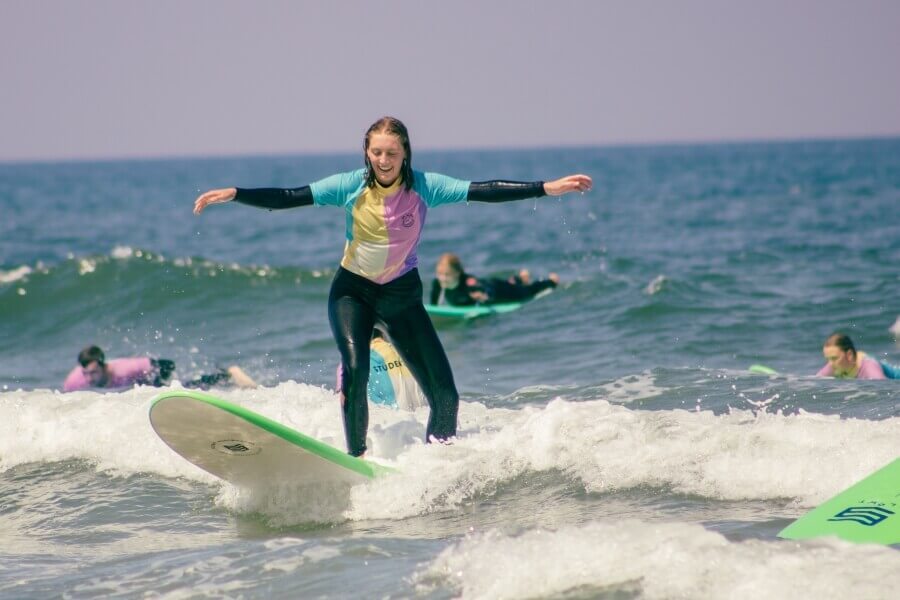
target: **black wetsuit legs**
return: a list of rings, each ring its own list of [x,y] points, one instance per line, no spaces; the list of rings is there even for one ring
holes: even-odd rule
[[[202,375],[198,378],[184,383],[184,388],[196,388],[205,390],[215,386],[228,385],[231,383],[231,376],[226,369],[219,368],[215,373]]]
[[[392,319],[385,319],[386,334],[423,390],[431,408],[426,431],[426,441],[443,440],[456,436],[459,398],[448,359],[431,320],[421,301],[413,305],[409,306],[404,314]],[[421,300],[421,283],[418,296]]]
[[[359,456],[365,452],[368,421],[367,385],[369,372],[370,342],[374,328],[377,324],[393,344],[422,389],[431,407],[431,411],[426,432],[426,441],[455,437],[458,406],[458,396],[449,363],[433,325],[422,304],[422,284],[416,269],[386,284],[378,284],[340,267],[332,284],[329,299],[329,320],[342,360],[343,419],[349,454]]]
[[[151,370],[139,383],[161,387],[171,385],[171,379],[176,368],[174,361],[167,359],[156,359],[150,358]],[[205,390],[216,385],[226,385],[230,383],[231,377],[227,370],[220,368],[214,373],[202,375],[198,378],[181,383],[186,388],[193,389],[197,388]]]
[[[371,308],[375,294],[368,292],[365,285],[357,282],[352,278],[364,279],[340,268],[332,284],[328,305],[329,322],[341,356],[341,388],[343,396],[342,410],[348,453],[354,457],[364,454],[368,421],[367,386],[369,373],[370,343],[375,321],[374,312]]]

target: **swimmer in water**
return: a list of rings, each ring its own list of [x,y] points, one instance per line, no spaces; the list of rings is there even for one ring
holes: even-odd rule
[[[63,388],[65,392],[94,389],[131,387],[136,384],[159,387],[168,385],[175,369],[175,363],[171,360],[146,357],[118,358],[107,361],[104,352],[98,346],[92,345],[83,349],[78,356],[78,365],[70,372],[64,381]],[[225,369],[220,369],[216,372],[185,383],[184,387],[205,389],[216,385],[244,387],[256,387],[256,383],[242,370],[235,365]]]
[[[861,351],[857,351],[851,339],[847,335],[838,332],[831,335],[826,340],[823,347],[823,355],[828,363],[818,371],[817,376],[853,379],[887,379],[884,368],[880,362]]]
[[[542,291],[555,288],[558,284],[560,278],[552,272],[546,280],[532,281],[528,270],[521,270],[518,275],[506,279],[494,278],[479,278],[465,272],[458,256],[451,253],[445,253],[440,257],[436,266],[436,276],[432,283],[430,298],[432,305],[446,304],[456,306],[464,306],[478,304],[490,304],[528,301]]]

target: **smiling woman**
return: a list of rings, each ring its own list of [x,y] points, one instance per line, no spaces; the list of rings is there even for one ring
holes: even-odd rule
[[[398,129],[397,127],[385,129],[381,125],[389,125],[382,119],[371,126],[365,137],[364,148],[365,161],[367,169],[366,183],[371,186],[376,179],[383,186],[389,186],[400,177],[407,189],[412,189],[413,175],[411,167],[412,151],[409,142],[408,136],[389,133],[390,129]]]
[[[450,365],[422,301],[422,285],[417,268],[417,248],[428,209],[439,205],[467,201],[500,202],[591,190],[592,180],[588,175],[572,175],[549,182],[521,182],[503,181],[469,182],[434,173],[425,173],[411,169],[412,151],[406,126],[394,117],[382,117],[368,128],[364,140],[364,169],[337,174],[305,186],[290,189],[268,188],[249,189],[229,188],[211,190],[197,197],[193,211],[199,215],[207,206],[233,200],[258,207],[279,209],[310,205],[341,207],[347,212],[344,255],[331,287],[328,303],[329,322],[341,355],[343,419],[349,454],[360,457],[365,452],[368,420],[367,387],[370,364],[370,340],[376,324],[387,335],[423,390],[431,408],[425,439],[443,441],[456,435],[459,398]]]

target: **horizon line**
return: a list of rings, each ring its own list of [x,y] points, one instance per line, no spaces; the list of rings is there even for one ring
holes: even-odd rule
[[[720,146],[737,145],[752,145],[772,143],[785,144],[900,140],[900,133],[884,134],[858,134],[786,137],[763,137],[654,141],[613,142],[598,144],[585,143],[512,146],[508,145],[482,146],[416,147],[418,153],[497,152],[548,150],[605,149]],[[127,154],[115,156],[105,155],[8,158],[0,158],[0,166],[47,164],[108,163],[121,162],[150,162],[176,160],[213,160],[300,157],[341,157],[357,155],[359,151],[341,150],[299,150],[270,152],[263,151],[179,154]]]

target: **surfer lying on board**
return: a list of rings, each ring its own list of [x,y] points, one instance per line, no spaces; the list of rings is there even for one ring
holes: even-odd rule
[[[489,304],[511,302],[521,302],[529,300],[542,291],[557,287],[559,280],[559,276],[552,272],[547,279],[532,282],[528,271],[523,269],[518,274],[507,279],[475,277],[465,272],[457,255],[445,252],[439,259],[436,266],[436,276],[432,283],[430,300],[433,305],[445,304],[461,306],[480,304]]]
[[[305,186],[289,189],[267,188],[249,189],[229,188],[209,190],[198,197],[195,202],[194,213],[199,215],[208,205],[232,201],[273,210],[312,205],[341,207],[346,213],[345,252],[332,283],[328,303],[329,322],[341,356],[344,425],[349,455],[360,456],[365,453],[368,422],[367,386],[370,366],[370,341],[376,324],[385,331],[426,395],[431,409],[426,430],[426,442],[455,437],[459,397],[448,360],[422,301],[422,284],[417,268],[417,249],[428,209],[444,204],[468,201],[501,202],[591,190],[592,180],[588,175],[572,175],[548,182],[526,182],[498,181],[472,182],[411,169],[412,151],[406,126],[394,117],[383,117],[370,126],[364,137],[364,168],[331,176]]]
[[[427,405],[427,401],[419,385],[392,344],[386,340],[380,330],[375,328],[370,346],[370,370],[367,388],[367,396],[370,402],[410,411]],[[337,368],[336,391],[340,394],[342,390],[342,367],[339,363]]]
[[[818,371],[817,376],[842,378],[871,379],[900,379],[900,368],[883,361],[879,361],[856,349],[851,339],[847,335],[837,332],[828,337],[823,347],[823,354],[828,363]]]
[[[122,358],[107,361],[103,351],[98,347],[93,345],[85,348],[78,354],[78,365],[68,374],[63,385],[64,391],[69,392],[94,388],[116,388],[129,387],[136,384],[160,387],[169,384],[176,365],[172,360],[144,357]],[[205,389],[214,386],[256,387],[256,383],[242,370],[236,366],[232,366],[227,369],[220,369],[216,372],[184,383],[184,387]]]

